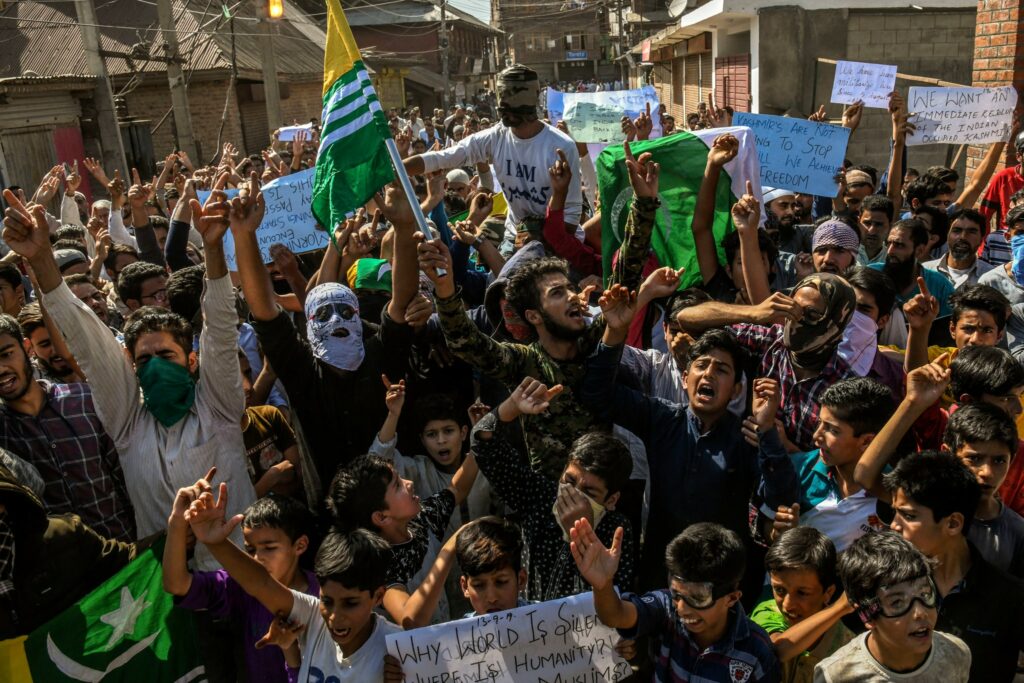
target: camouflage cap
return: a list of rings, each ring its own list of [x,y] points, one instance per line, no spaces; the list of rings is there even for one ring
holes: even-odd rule
[[[517,114],[531,114],[536,112],[539,95],[539,82],[537,72],[523,65],[515,64],[498,73],[497,80],[497,91],[498,107],[500,111]]]

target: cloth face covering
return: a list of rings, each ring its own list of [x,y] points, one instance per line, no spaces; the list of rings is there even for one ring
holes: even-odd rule
[[[824,367],[835,352],[843,336],[844,331],[854,312],[856,302],[854,289],[846,280],[836,275],[825,273],[814,273],[801,280],[794,289],[794,293],[805,287],[813,288],[819,292],[825,303],[825,312],[819,316],[805,312],[799,324],[788,319],[784,331],[784,344],[789,349],[792,362],[799,368],[818,370]]]
[[[305,313],[307,320],[307,339],[316,358],[338,369],[352,371],[359,368],[365,356],[362,325],[359,313],[359,302],[352,290],[338,283],[325,283],[310,290],[305,303]]]
[[[142,390],[145,407],[164,427],[171,427],[185,417],[195,402],[195,381],[186,367],[160,357],[154,356],[137,369],[136,373]]]

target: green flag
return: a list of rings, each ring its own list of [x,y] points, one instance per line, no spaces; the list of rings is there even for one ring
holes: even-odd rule
[[[736,135],[740,143],[738,155],[724,167],[716,192],[713,231],[721,263],[726,259],[720,245],[723,237],[732,230],[730,211],[733,203],[744,193],[746,179],[757,183],[760,176],[757,154],[751,130],[744,128],[729,128],[676,133],[670,136],[630,144],[632,152],[638,159],[643,152],[651,152],[654,161],[660,164],[659,197],[661,201],[651,242],[652,247],[661,266],[685,267],[681,287],[700,284],[701,278],[692,236],[691,225],[710,147],[715,137],[726,132]],[[621,144],[608,147],[599,156],[596,163],[602,213],[602,246],[605,280],[610,276],[613,256],[621,244],[633,195],[625,162],[624,148]]]
[[[0,642],[0,681],[57,683],[76,681],[114,683],[184,683],[205,679],[205,672],[196,646],[191,612],[174,607],[172,596],[163,589],[161,563],[163,544],[161,540],[80,601],[24,638]]]
[[[332,233],[334,226],[361,207],[379,190],[394,179],[394,173],[385,142],[390,136],[387,121],[338,0],[327,0],[328,11],[321,140],[318,153],[311,209],[319,224]]]

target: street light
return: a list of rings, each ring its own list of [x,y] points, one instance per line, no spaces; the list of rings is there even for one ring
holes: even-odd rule
[[[264,0],[263,5],[263,18],[270,20],[280,20],[284,15],[284,7],[283,0]]]

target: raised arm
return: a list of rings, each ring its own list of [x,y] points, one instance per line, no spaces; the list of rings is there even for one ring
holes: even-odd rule
[[[903,306],[903,312],[909,326],[908,338],[904,361],[905,369],[908,373],[917,368],[928,364],[928,337],[933,323],[939,312],[939,306],[936,298],[930,294],[926,282],[923,277],[918,277],[917,282],[920,292]]]
[[[216,467],[209,469],[206,475],[192,486],[179,489],[175,497],[168,520],[167,537],[164,548],[162,563],[162,578],[164,590],[178,597],[183,597],[188,593],[192,583],[192,577],[187,566],[187,534],[190,529],[186,515],[192,503],[203,493],[212,490],[209,483],[216,472]]]
[[[270,277],[263,263],[256,236],[256,229],[260,223],[251,221],[237,222],[231,221],[231,231],[235,246],[236,262],[243,292],[253,318],[258,321],[272,321],[279,315],[275,302],[274,293]]]
[[[291,614],[294,599],[289,589],[274,579],[262,565],[231,542],[229,536],[242,520],[243,515],[239,514],[229,519],[224,519],[228,496],[227,484],[221,483],[216,502],[211,491],[204,491],[191,505],[185,516],[198,541],[206,545],[212,555],[245,592],[257,600],[272,614]]]
[[[823,635],[843,617],[854,612],[844,592],[836,602],[783,631],[769,634],[781,662],[786,662],[799,656],[813,647],[821,639]]]
[[[392,295],[386,311],[393,321],[400,323],[404,322],[405,309],[418,290],[417,248],[414,236],[416,232],[416,220],[410,203],[416,198],[407,198],[402,191],[400,184],[396,183],[388,187],[384,196],[378,196],[377,202],[383,214],[394,227],[395,239],[392,266]]]
[[[715,138],[709,151],[703,178],[699,190],[691,228],[702,280],[705,284],[710,282],[720,268],[717,248],[712,228],[714,219],[715,201],[719,179],[723,166],[736,157],[738,150],[738,140],[732,134],[723,134]]]
[[[887,188],[887,195],[897,209],[902,206],[903,198],[901,193],[904,174],[903,166],[907,135],[913,133],[915,129],[914,124],[908,121],[908,114],[905,101],[899,93],[894,91],[890,97],[889,109],[892,122],[892,149],[887,174],[888,183]]]
[[[399,622],[403,629],[409,630],[428,626],[436,609],[452,566],[456,563],[456,544],[459,532],[457,531],[445,543],[438,553],[431,568],[415,591],[405,600],[403,614]]]
[[[881,484],[881,474],[903,437],[921,415],[942,396],[949,383],[951,370],[942,366],[948,358],[948,354],[942,354],[935,362],[916,369],[907,375],[906,395],[892,416],[870,443],[858,462],[854,472],[854,480],[879,499],[888,503],[892,496]]]
[[[731,216],[740,238],[740,252],[741,264],[748,301],[752,304],[757,305],[767,300],[771,295],[768,274],[761,256],[758,234],[761,213],[760,204],[754,196],[751,183],[748,179],[746,183],[746,194],[732,207]]]
[[[768,299],[755,306],[729,304],[718,302],[708,302],[684,309],[678,314],[677,319],[682,327],[692,333],[701,333],[708,329],[743,323],[759,325],[769,325],[791,318],[797,321],[803,312],[793,299],[776,291]]]
[[[606,548],[597,536],[586,518],[578,520],[570,533],[571,540],[570,549],[580,574],[592,585],[594,603],[598,618],[607,626],[619,629],[630,629],[636,626],[638,621],[637,609],[633,603],[621,599],[615,589],[613,581],[621,558],[622,550],[623,531],[622,526],[616,529],[611,548]]]
[[[634,196],[626,227],[624,239],[618,253],[617,261],[610,277],[609,284],[621,284],[631,291],[637,290],[641,283],[643,268],[648,256],[652,231],[654,226],[656,213],[660,203],[658,196],[660,165],[652,161],[652,155],[647,152],[641,154],[639,158],[634,158],[628,142],[623,146],[626,155],[625,162]]]

